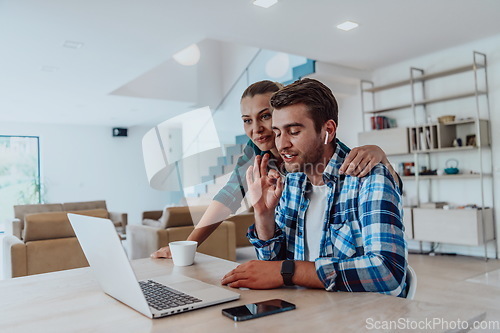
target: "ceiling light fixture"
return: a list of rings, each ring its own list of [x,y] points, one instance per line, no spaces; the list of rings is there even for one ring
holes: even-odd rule
[[[195,65],[199,62],[201,54],[199,47],[195,44],[193,44],[173,55],[174,60],[178,62],[180,64],[186,66],[191,66]]]
[[[278,2],[278,0],[254,0],[253,3],[254,5],[265,8],[268,8],[272,6]]]
[[[344,31],[348,31],[358,27],[359,25],[360,24],[350,21],[346,21],[336,26],[339,29]]]

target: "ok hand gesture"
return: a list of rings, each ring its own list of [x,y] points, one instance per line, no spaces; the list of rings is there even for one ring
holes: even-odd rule
[[[271,170],[268,172],[267,168],[269,160],[269,153],[263,156],[265,157],[256,156],[254,163],[254,165],[249,167],[246,174],[246,178],[248,186],[248,190],[251,202],[254,207],[256,215],[274,216],[274,210],[278,203],[283,190],[283,184],[280,175],[275,170]]]

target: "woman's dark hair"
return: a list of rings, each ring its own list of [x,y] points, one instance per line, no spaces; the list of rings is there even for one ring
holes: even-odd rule
[[[241,99],[248,97],[252,98],[256,95],[266,94],[269,93],[273,93],[281,89],[284,86],[280,83],[267,80],[263,80],[263,81],[256,82],[247,87],[243,93]]]
[[[303,104],[307,107],[310,117],[314,123],[316,131],[319,133],[324,123],[331,119],[338,125],[338,107],[337,102],[331,90],[322,83],[314,79],[304,78],[286,86],[278,92],[272,95],[270,103],[273,109],[280,109],[284,107],[299,104]]]

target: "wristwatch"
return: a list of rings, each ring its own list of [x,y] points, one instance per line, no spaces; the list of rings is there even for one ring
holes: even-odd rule
[[[282,263],[281,269],[281,273],[284,283],[285,286],[293,286],[294,284],[292,280],[294,274],[295,266],[295,262],[292,260],[284,260]]]

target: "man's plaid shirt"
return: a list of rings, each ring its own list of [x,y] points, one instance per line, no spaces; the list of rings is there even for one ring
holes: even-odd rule
[[[315,259],[316,273],[328,291],[338,291],[361,292],[369,291],[405,297],[405,283],[407,260],[407,251],[402,222],[402,199],[393,178],[384,165],[378,164],[367,176],[360,178],[341,175],[337,173],[349,150],[337,144],[335,152],[323,174],[323,179],[329,190],[325,217],[322,233],[319,258]],[[276,227],[275,236],[266,242],[257,238],[254,225],[249,228],[248,238],[256,248],[259,260],[282,260],[287,259],[304,260],[304,249],[305,213],[310,202],[306,194],[312,186],[304,173],[289,173],[286,178],[283,194],[276,209],[275,219]]]

